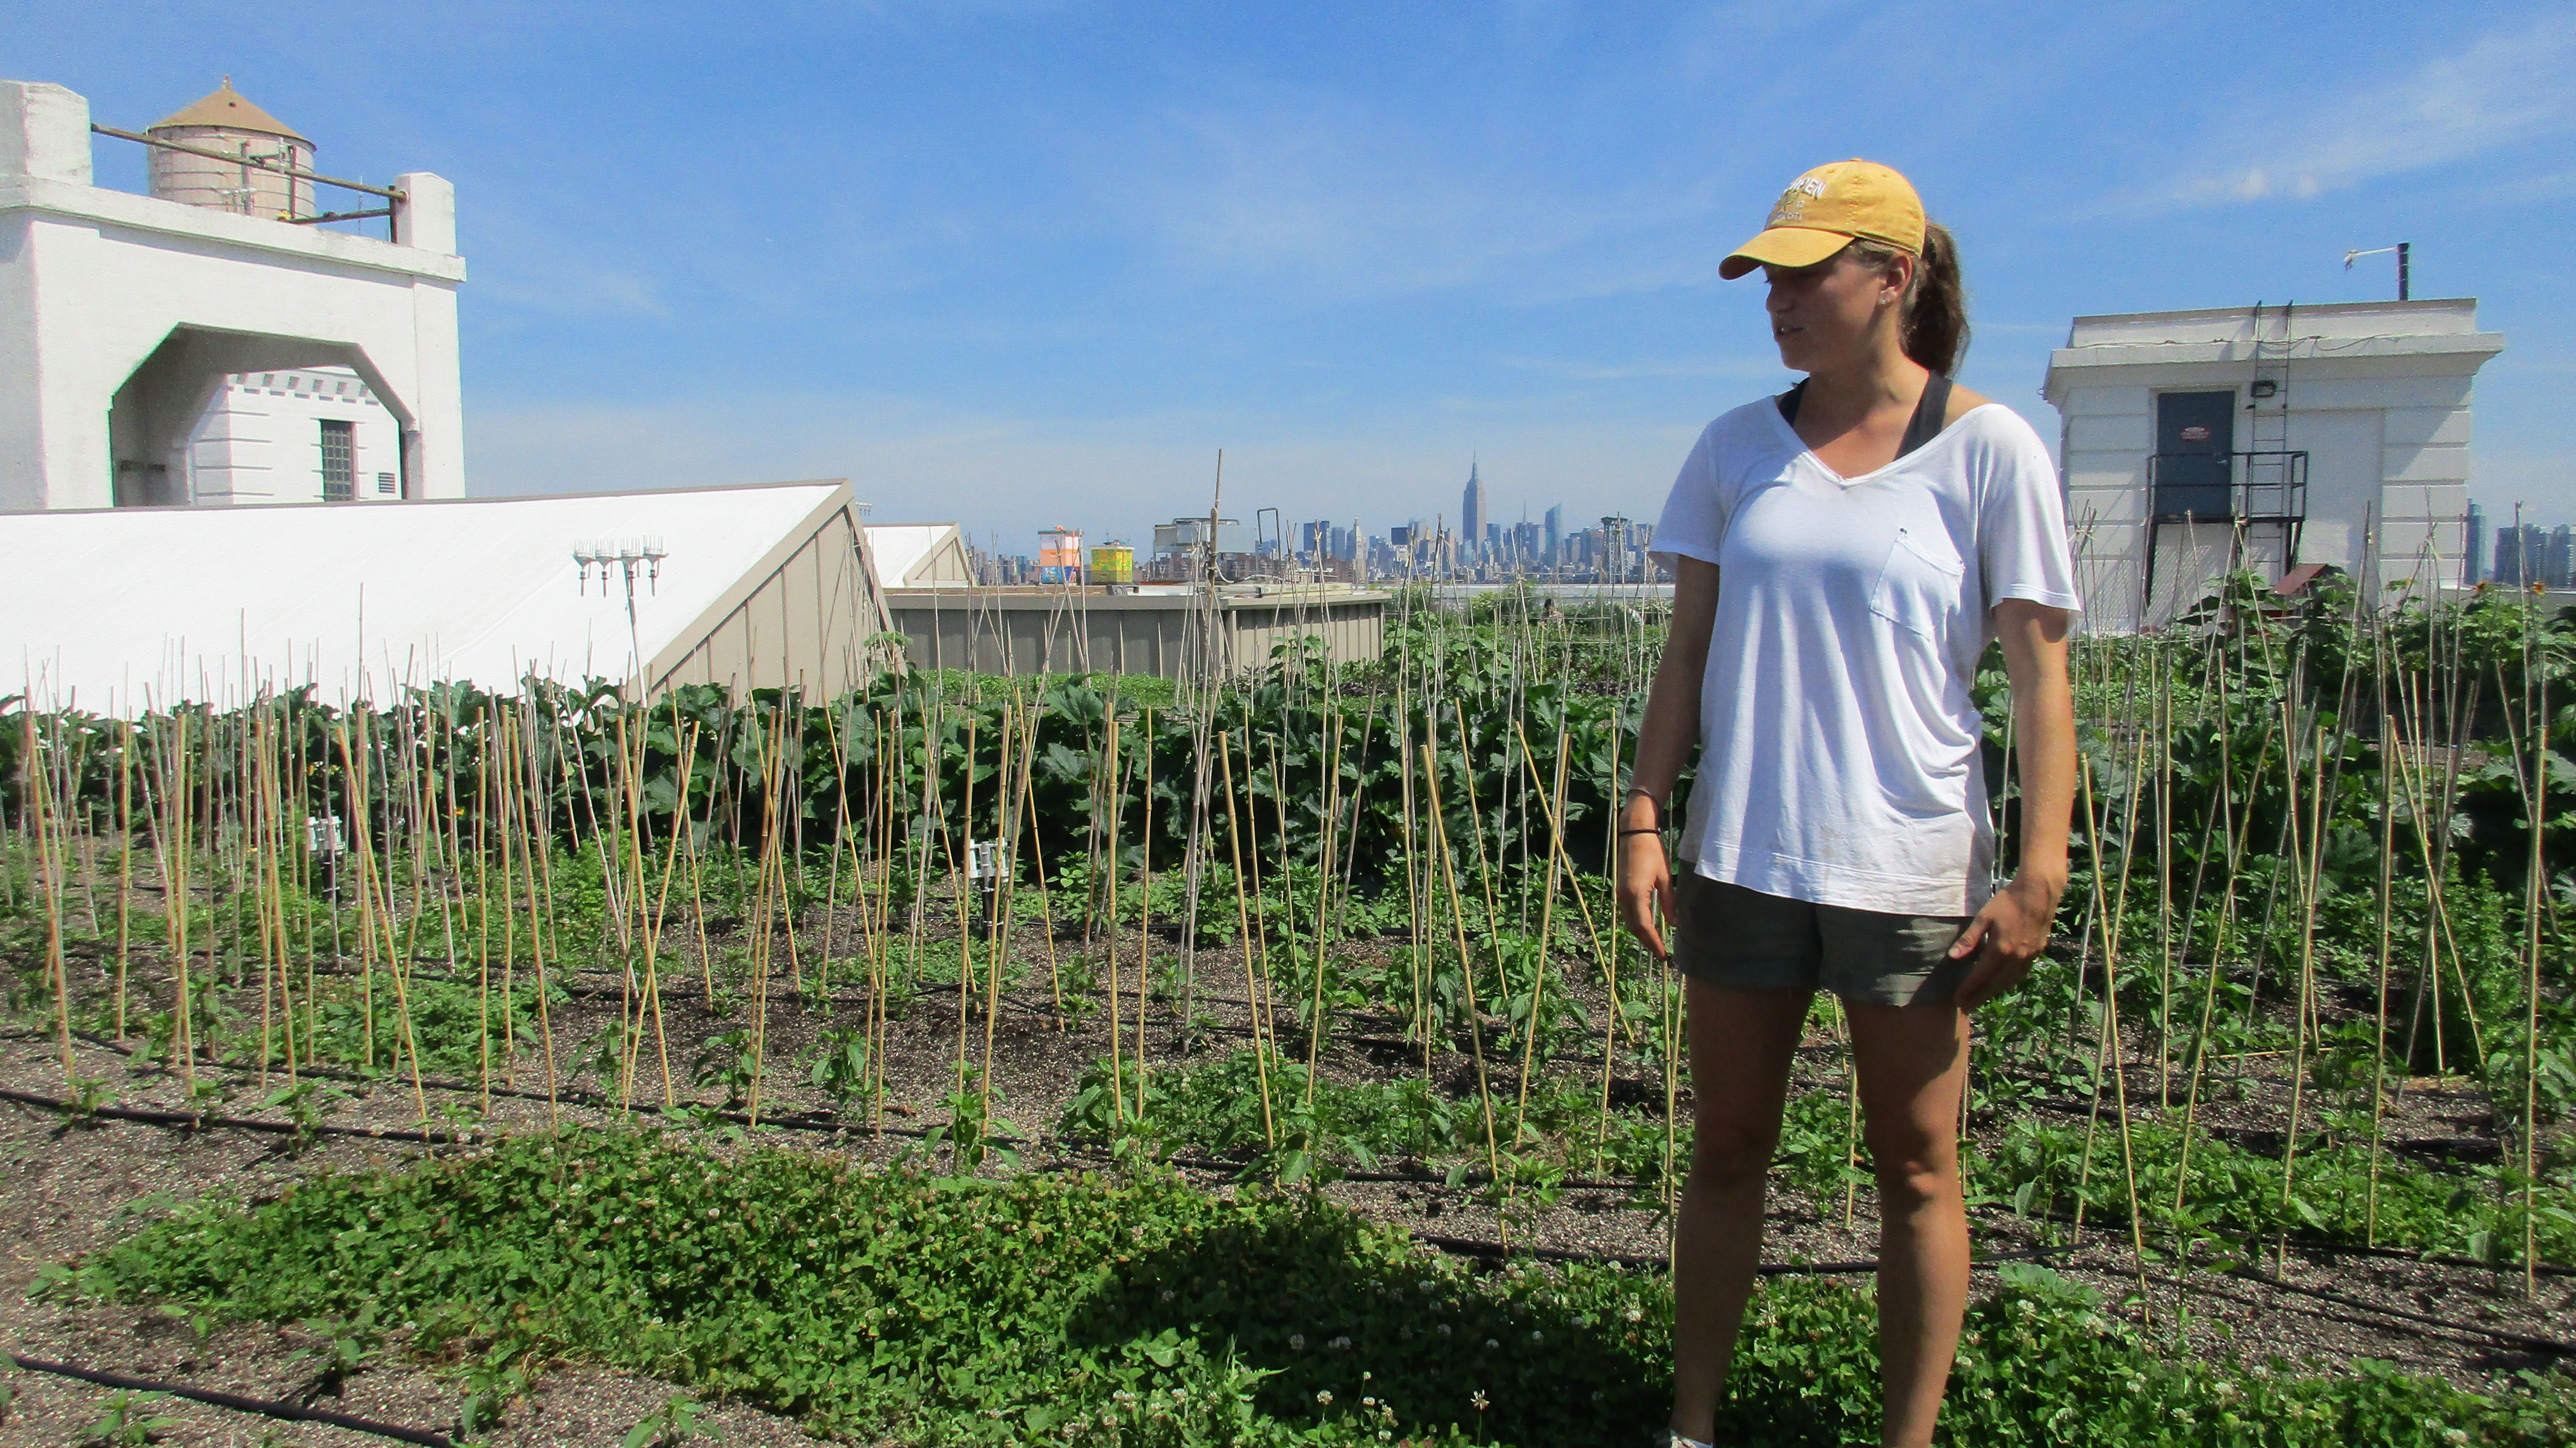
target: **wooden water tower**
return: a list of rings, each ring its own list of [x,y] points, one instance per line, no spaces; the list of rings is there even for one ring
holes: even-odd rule
[[[237,93],[227,75],[218,89],[149,128],[153,138],[240,158],[236,162],[155,146],[150,153],[150,195],[191,205],[274,219],[290,219],[315,213],[314,184],[279,171],[311,172],[315,156],[315,144]]]

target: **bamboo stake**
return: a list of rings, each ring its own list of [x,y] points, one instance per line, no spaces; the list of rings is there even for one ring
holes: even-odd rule
[[[1318,1081],[1320,1047],[1327,1008],[1325,997],[1325,919],[1330,886],[1329,862],[1333,848],[1333,830],[1338,814],[1340,744],[1338,718],[1328,712],[1330,739],[1327,749],[1328,781],[1322,786],[1328,797],[1318,839],[1318,900],[1311,942],[1314,957],[1305,1107],[1311,1112]]]
[[[1106,893],[1103,939],[1109,1036],[1113,1119],[1121,1124],[1128,1118],[1124,1087],[1123,1040],[1119,1019],[1117,878],[1119,869],[1119,842],[1123,819],[1125,763],[1118,742],[1118,715],[1113,707],[1108,716],[1105,751],[1111,788],[1107,804],[1105,854],[1107,868],[1094,876],[1105,881]]]
[[[1448,889],[1455,943],[1467,999],[1470,1037],[1477,1073],[1479,1098],[1487,1142],[1489,1170],[1499,1176],[1499,1153],[1491,1094],[1483,1048],[1483,1027],[1473,979],[1474,963],[1467,945],[1459,893],[1440,804],[1434,746],[1427,741],[1420,746],[1430,832],[1443,883]]]
[[[1269,1077],[1269,1051],[1265,1046],[1260,992],[1255,977],[1252,924],[1244,886],[1244,864],[1230,747],[1230,731],[1216,730],[1220,772],[1224,778],[1224,797],[1247,994],[1247,1012],[1251,1024],[1257,1081],[1261,1095],[1266,1146],[1275,1150],[1277,1139]]]
[[[530,903],[529,939],[530,961],[535,974],[539,1032],[543,1049],[549,1127],[560,1125],[558,1073],[550,1016],[549,985],[546,966],[548,940],[542,926],[538,864],[530,855],[540,853],[540,838],[529,815],[526,793],[520,795],[517,822],[523,832],[519,857],[521,880]],[[519,761],[514,748],[510,765],[515,776]],[[533,767],[533,751],[527,760]],[[505,1020],[516,1012],[505,1012]]]
[[[1062,987],[1046,872],[1044,842],[1033,789],[1023,789],[1026,827],[1033,842],[1032,861],[1038,895],[1056,1029],[1061,1033],[1065,1028]],[[1035,731],[1033,726],[1030,737],[1034,743]]]
[[[56,998],[60,1058],[67,1089],[77,1090],[77,1075],[70,1026],[70,991],[62,939],[59,856],[52,851],[51,840],[56,831],[48,823],[48,795],[51,782],[44,768],[35,710],[30,702],[24,713],[24,763],[22,772],[27,821],[34,835],[36,847],[36,890],[44,916],[46,943],[46,967]]]
[[[2542,987],[2542,916],[2545,897],[2545,834],[2549,816],[2547,792],[2551,759],[2546,676],[2534,659],[2533,607],[2526,601],[2523,647],[2532,763],[2526,817],[2530,822],[2525,901],[2526,1012],[2524,1038],[2522,1135],[2522,1199],[2524,1288],[2526,1300],[2537,1300],[2536,1189],[2540,1165],[2536,1094],[2539,1012]]]
[[[2151,1313],[2143,1240],[2143,1214],[2137,1189],[2136,1162],[2119,1028],[2117,985],[2117,958],[2122,918],[2114,912],[2104,934],[2103,982],[2104,1004],[2103,1040],[2114,1084],[2133,1249],[2133,1264],[2138,1278],[2140,1313]],[[2101,869],[2098,828],[2087,828],[2087,840],[2094,861],[2093,880],[2096,909],[2101,907]],[[2087,820],[2095,819],[2091,764],[2089,758],[2082,760],[2080,774]],[[2094,1087],[2098,1101],[2099,1078]]]
[[[132,890],[132,856],[134,844],[132,798],[134,731],[131,721],[119,720],[118,775],[118,813],[119,875],[117,893],[117,957],[114,993],[114,1036],[121,1046],[127,1038],[128,977],[130,950],[130,913]]]
[[[1135,974],[1136,984],[1134,1021],[1135,1039],[1136,1116],[1140,1121],[1146,1116],[1148,1069],[1146,1054],[1146,1023],[1151,972],[1151,930],[1153,873],[1152,860],[1155,809],[1154,778],[1157,738],[1152,709],[1142,711],[1144,773],[1140,825],[1140,922]],[[1118,1048],[1113,1031],[1113,1052]]]
[[[1530,1083],[1535,1072],[1535,1048],[1541,1024],[1547,958],[1553,942],[1553,918],[1561,847],[1561,823],[1567,764],[1564,729],[1561,725],[1556,746],[1554,790],[1543,797],[1550,832],[1545,886],[1529,1023],[1524,1039],[1513,1136],[1517,1146],[1524,1138]],[[1525,730],[1516,716],[1513,726],[1521,747],[1525,765],[1535,771],[1534,762],[1530,760]]]

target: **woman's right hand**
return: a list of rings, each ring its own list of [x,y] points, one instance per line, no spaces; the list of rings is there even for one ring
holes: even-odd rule
[[[1623,815],[1619,829],[1639,828],[1640,832],[1619,837],[1617,895],[1621,917],[1629,930],[1657,960],[1667,958],[1668,949],[1656,922],[1656,909],[1659,904],[1667,921],[1673,917],[1672,883],[1661,834],[1627,824]]]

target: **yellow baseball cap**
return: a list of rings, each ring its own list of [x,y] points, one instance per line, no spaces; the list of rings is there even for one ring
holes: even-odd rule
[[[1764,230],[1721,262],[1720,277],[1733,280],[1765,264],[1798,269],[1826,261],[1856,237],[1880,242],[1920,256],[1927,224],[1919,196],[1904,176],[1890,167],[1854,158],[1818,166],[1799,176],[1781,195],[1770,214]]]

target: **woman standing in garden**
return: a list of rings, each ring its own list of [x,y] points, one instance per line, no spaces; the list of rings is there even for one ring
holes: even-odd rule
[[[1676,1396],[1670,1442],[1708,1442],[1760,1252],[1765,1186],[1794,1055],[1819,986],[1843,1000],[1880,1203],[1879,1323],[1886,1446],[1929,1444],[1965,1308],[1970,1256],[1956,1157],[1971,1008],[2016,986],[2045,942],[2065,882],[2076,754],[2064,639],[2075,596],[2055,469],[2040,439],[2018,415],[1950,383],[1969,331],[1956,249],[1898,172],[1858,160],[1816,167],[1784,191],[1764,230],[1721,264],[1723,278],[1764,271],[1773,341],[1803,382],[1710,423],[1680,471],[1653,545],[1677,573],[1675,611],[1619,817],[1622,915],[1651,951],[1666,953],[1656,911],[1676,930],[1670,956],[1685,974],[1695,1138],[1676,1240]],[[1999,640],[2010,677],[2022,795],[2018,870],[1998,889],[1973,678],[1987,641]],[[1695,743],[1701,756],[1671,865],[1664,854],[1665,805]]]

